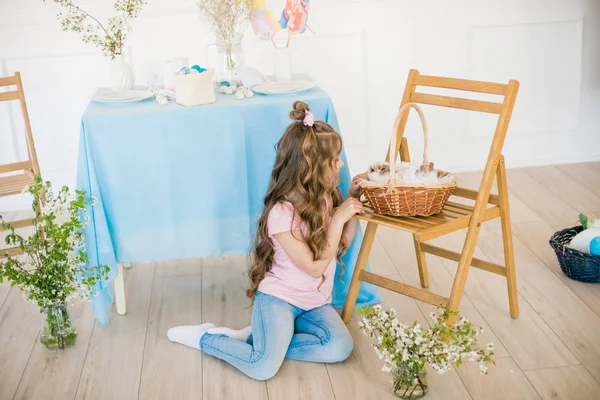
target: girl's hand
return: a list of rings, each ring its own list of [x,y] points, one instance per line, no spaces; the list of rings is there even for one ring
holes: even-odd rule
[[[354,198],[349,198],[340,205],[336,210],[332,218],[337,220],[341,223],[344,224],[348,221],[355,215],[359,213],[361,214],[364,213],[363,205],[358,199]]]
[[[361,180],[368,180],[367,174],[365,173],[361,173],[363,174],[356,175],[352,180],[349,192],[349,197],[358,198],[360,197],[360,189],[358,185]]]

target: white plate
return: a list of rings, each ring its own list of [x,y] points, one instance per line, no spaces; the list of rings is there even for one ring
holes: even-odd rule
[[[252,91],[258,93],[267,95],[278,94],[282,94],[295,93],[305,91],[312,89],[317,86],[317,83],[312,81],[279,81],[277,82],[271,82],[257,85],[252,87]]]
[[[106,92],[96,93],[92,98],[93,102],[94,101],[105,103],[115,103],[132,102],[136,102],[144,100],[154,96],[153,92],[145,90],[129,90],[122,92]]]

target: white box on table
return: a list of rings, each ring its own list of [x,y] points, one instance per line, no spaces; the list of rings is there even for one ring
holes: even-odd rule
[[[178,75],[174,75],[174,81],[177,103],[186,106],[195,106],[212,103],[216,101],[213,79],[214,73],[213,68],[197,74]]]

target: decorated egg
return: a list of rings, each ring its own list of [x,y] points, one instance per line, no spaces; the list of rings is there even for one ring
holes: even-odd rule
[[[600,256],[600,236],[593,238],[590,243],[590,253],[593,255]]]

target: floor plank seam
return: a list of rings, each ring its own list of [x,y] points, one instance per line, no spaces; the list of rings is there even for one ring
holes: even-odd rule
[[[519,294],[521,300],[525,301],[538,316],[552,333],[556,336],[557,340],[565,346],[565,348],[569,350],[575,359],[577,359],[581,364],[581,360],[575,355],[571,349],[571,347],[566,344],[562,338],[549,324],[540,313],[529,301],[525,296],[518,288],[518,282],[517,285],[517,291]],[[492,260],[491,259],[487,252],[482,249],[483,248],[477,247],[485,256],[488,260]],[[518,240],[523,246],[527,247],[523,243],[518,237],[514,237],[514,239]],[[518,281],[518,269],[517,271],[517,283]],[[485,321],[485,318],[482,314],[482,316]],[[501,340],[498,336],[498,340],[501,341]],[[507,347],[506,351],[507,350],[511,354]],[[518,367],[522,370],[521,366]],[[565,286],[563,282],[560,282]],[[486,319],[486,323],[489,324]],[[573,366],[570,363],[569,366]],[[512,354],[510,355],[514,358]]]
[[[38,344],[39,334],[40,336],[40,331],[38,331],[38,333],[35,338],[26,364],[25,367],[22,372],[21,376],[17,385],[15,388],[15,391],[12,398],[15,400],[16,396],[18,392],[24,376],[26,372],[30,362],[33,353],[36,345]]]
[[[327,372],[328,378],[330,385],[331,389],[334,399],[334,400],[338,400],[337,399],[334,388],[333,382],[331,381],[331,377],[328,366],[327,364],[324,364]]]
[[[471,400],[474,400],[473,394],[471,392],[463,379],[463,378],[459,372],[458,371],[458,367],[457,367],[453,365],[452,368],[455,372],[458,377],[458,378],[463,385],[466,391],[466,392]]]
[[[514,196],[522,203],[526,205],[528,204],[527,202],[527,198],[521,197],[521,196],[517,190],[517,192],[513,192],[509,190],[509,193]],[[561,230],[565,228],[563,227],[558,227],[554,225],[554,224],[550,222],[546,222],[550,227],[556,231],[560,231]],[[547,221],[544,217],[532,210],[538,217],[541,221]],[[556,200],[568,206],[568,205],[559,198],[554,195],[556,198]]]
[[[586,308],[594,314],[598,316],[598,314],[580,297],[559,277],[557,273],[553,271],[555,275],[560,282],[565,288],[579,299],[584,306]],[[547,322],[539,312],[532,306],[532,308],[544,321],[553,332],[566,347],[571,351],[569,347],[565,344],[560,335],[557,334],[554,330]],[[536,259],[538,259],[546,268],[550,268],[533,252],[530,248],[530,251]],[[519,237],[514,237],[514,239],[518,240],[524,247],[529,248]],[[524,297],[523,293],[522,295],[523,299]],[[576,357],[580,362],[580,360]]]
[[[544,399],[543,398],[543,395],[533,383],[524,371],[521,370],[522,373],[525,378],[529,383],[533,389],[538,395],[540,400]]]
[[[153,275],[151,282],[150,294],[149,299],[147,313],[146,326],[143,349],[142,354],[142,358],[140,368],[140,374],[138,382],[137,400],[140,397],[141,383],[143,375],[144,362],[146,353],[146,347],[148,332],[148,327],[150,320],[150,313],[152,306],[152,301],[154,289],[155,282],[156,268],[156,264],[154,264],[152,273]]]
[[[523,372],[531,372],[542,371],[559,369],[572,367],[576,366],[580,366],[585,367],[582,363],[576,365],[556,366],[550,367],[536,368],[524,369]]]
[[[516,359],[507,346],[502,340],[500,336],[493,330],[492,326],[488,320],[478,307],[476,302],[470,299],[469,294],[468,296],[466,287],[464,292],[463,297],[468,299],[480,315],[483,320],[487,325],[491,331],[508,354],[515,362],[520,371],[523,371],[522,368],[516,360]],[[448,266],[445,261],[440,259],[445,270],[453,277],[454,277]],[[521,299],[527,303],[537,315],[537,312],[521,294]],[[485,256],[489,261],[489,258],[486,253],[481,250],[481,248],[477,247]],[[546,321],[542,319],[543,323],[547,325]]]
[[[92,341],[97,322],[96,323],[95,318],[94,316],[94,321],[90,334],[88,342],[86,349],[85,355],[83,359],[79,376],[77,383],[77,386],[74,392],[74,396],[73,399],[75,400],[77,397],[77,395],[83,374],[85,364],[86,364],[88,354]]]
[[[581,365],[595,381],[600,384],[600,378],[597,377],[593,374],[592,373],[588,367],[582,364]]]
[[[2,309],[6,301],[6,300],[10,294],[13,288],[13,286],[10,286],[8,291],[5,297],[0,305],[0,310]]]
[[[494,359],[501,359],[514,358],[509,354],[502,356],[494,356]]]
[[[185,273],[173,275],[159,276],[157,276],[156,275],[155,280],[161,280],[174,278],[193,277],[197,277],[202,275],[201,272],[197,272],[199,273]]]
[[[555,171],[569,179],[578,186],[580,186],[579,190],[583,189],[584,193],[579,193],[584,195],[586,199],[587,198],[591,198],[595,200],[592,201],[598,201],[599,199],[594,192],[588,189],[586,185],[582,184],[577,181],[572,179],[568,174],[564,172],[556,165],[551,165],[546,167]],[[532,169],[539,168],[541,167],[530,167],[522,169],[527,176],[531,179],[537,182],[539,180],[531,173]],[[563,202],[570,205],[571,203],[569,199],[565,199],[555,192],[548,188],[548,190],[551,194]],[[596,210],[580,210],[585,213],[594,211]],[[578,208],[575,205],[574,208]],[[563,193],[562,189],[560,192]],[[552,187],[551,185],[547,187]]]

